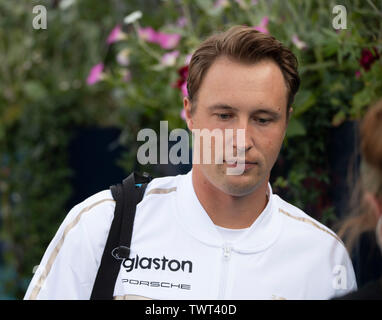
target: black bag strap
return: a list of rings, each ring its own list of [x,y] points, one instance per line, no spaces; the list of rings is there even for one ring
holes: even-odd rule
[[[93,300],[108,300],[113,299],[113,295],[116,282],[122,261],[129,257],[133,226],[135,216],[136,206],[141,200],[143,196],[148,183],[152,179],[145,172],[142,176],[133,171],[121,184],[114,185],[110,187],[113,197],[116,202],[114,216],[109,233],[95,281],[90,299]]]

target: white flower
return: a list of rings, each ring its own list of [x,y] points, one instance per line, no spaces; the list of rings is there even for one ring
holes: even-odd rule
[[[134,22],[142,17],[142,12],[138,10],[139,11],[135,11],[128,15],[124,18],[124,22],[125,24],[129,24]]]
[[[185,61],[184,61],[186,65],[189,65],[192,57],[192,53],[188,54],[185,58]]]
[[[59,4],[59,8],[63,10],[65,10],[74,4],[75,0],[62,0]]]
[[[117,62],[121,65],[124,66],[128,66],[130,61],[129,59],[130,51],[129,49],[123,49],[123,50],[119,52],[116,58]]]
[[[307,48],[307,44],[299,39],[299,38],[295,33],[292,37],[292,41],[296,46],[298,49],[302,50]]]
[[[176,51],[169,52],[163,55],[161,60],[161,64],[164,66],[171,66],[175,65],[177,57],[178,57],[180,52],[176,50]]]

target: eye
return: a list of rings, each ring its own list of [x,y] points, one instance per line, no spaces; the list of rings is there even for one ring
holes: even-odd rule
[[[215,115],[221,120],[225,121],[230,119],[234,116],[232,114],[226,113],[220,113]]]
[[[259,124],[263,125],[268,124],[272,121],[272,119],[266,118],[257,118],[256,120]]]

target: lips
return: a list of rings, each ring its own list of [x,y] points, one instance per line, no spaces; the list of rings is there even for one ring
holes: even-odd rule
[[[224,160],[224,162],[231,165],[232,164],[257,164],[257,162],[255,161],[239,161],[236,159],[234,160]]]
[[[239,165],[241,166],[244,165],[246,170],[253,167],[259,164],[255,161],[244,161],[230,160],[226,160],[228,161],[224,161],[228,167],[237,167]]]

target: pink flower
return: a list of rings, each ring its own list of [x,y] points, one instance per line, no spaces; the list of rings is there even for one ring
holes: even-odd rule
[[[182,92],[183,96],[188,96],[187,85],[188,72],[189,66],[187,65],[185,65],[178,69],[178,73],[179,77],[177,80],[173,85],[174,88],[177,88]]]
[[[225,8],[229,6],[230,5],[228,0],[217,0],[215,1],[213,6],[216,8]]]
[[[138,30],[138,34],[140,38],[148,42],[156,42],[157,36],[157,34],[155,30],[151,27],[146,27],[144,28],[139,28]]]
[[[297,48],[301,50],[301,49],[305,49],[307,47],[306,43],[300,40],[299,38],[296,34],[292,36],[292,41],[296,46]]]
[[[180,113],[180,117],[184,120],[186,120],[186,113],[184,108],[183,108]]]
[[[267,34],[269,34],[269,32],[267,28],[268,22],[269,22],[269,18],[266,16],[264,17],[263,17],[259,25],[255,26],[254,25],[254,29],[260,32]]]
[[[102,72],[104,68],[104,64],[102,63],[100,63],[92,67],[87,78],[87,83],[88,85],[92,85],[101,80],[102,76]]]
[[[355,73],[355,76],[358,80],[361,76],[361,73],[358,69]]]
[[[246,5],[243,1],[244,0],[235,0],[235,1],[241,8],[246,9],[247,6]]]
[[[178,57],[180,52],[177,50],[175,51],[174,51],[166,53],[162,56],[161,63],[162,65],[167,66],[171,66],[175,65],[177,57]]]
[[[128,70],[124,70],[122,79],[124,80],[122,81],[129,82],[131,80],[132,76],[131,77],[131,72]]]
[[[124,32],[122,32],[122,28],[121,25],[118,25],[113,28],[108,37],[106,42],[107,42],[108,46],[109,45],[115,42],[122,40],[126,38],[126,36]]]
[[[169,34],[155,31],[152,27],[148,27],[144,28],[140,28],[138,31],[139,36],[144,40],[148,42],[159,44],[163,49],[171,49],[175,48],[178,44],[181,38],[180,34]]]
[[[192,57],[192,54],[188,54],[185,58],[185,65],[189,65]]]
[[[178,19],[176,22],[176,26],[180,27],[181,28],[185,27],[187,24],[187,18],[183,16],[179,18]]]
[[[359,61],[360,64],[364,70],[369,71],[373,63],[380,58],[380,56],[378,51],[375,47],[371,50],[367,49],[366,48],[362,49],[361,57]]]
[[[158,32],[157,35],[156,43],[160,45],[163,49],[171,49],[175,48],[178,44],[180,40],[181,37],[180,34],[169,34]]]
[[[181,91],[184,97],[188,97],[187,82],[186,80],[181,86]]]

